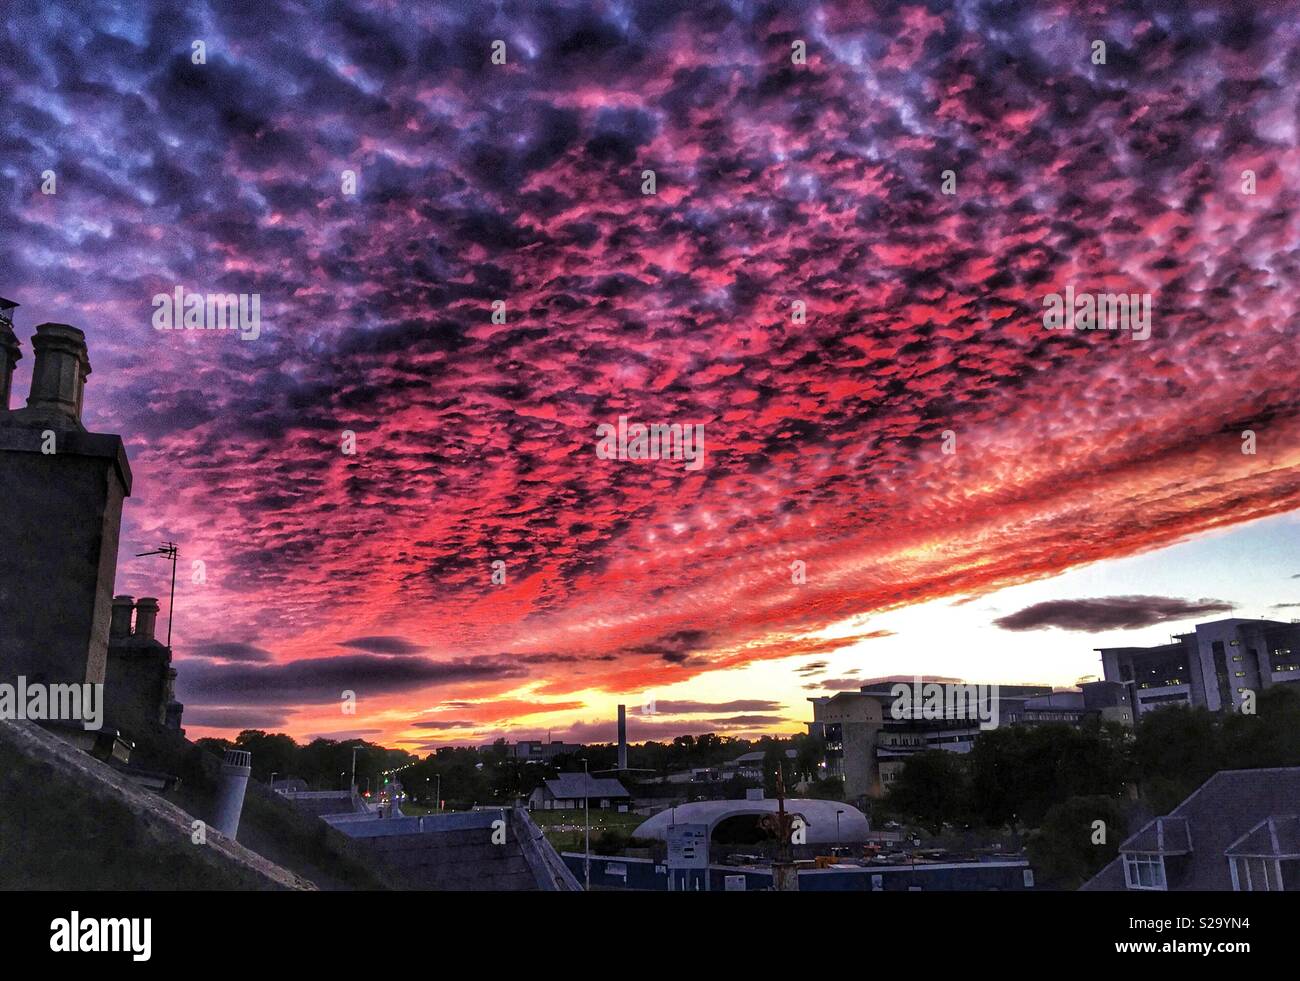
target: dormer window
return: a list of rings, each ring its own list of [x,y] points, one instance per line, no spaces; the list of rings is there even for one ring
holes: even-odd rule
[[[1300,885],[1300,815],[1269,816],[1231,845],[1225,852],[1234,891],[1280,891],[1293,890]]]
[[[1167,889],[1163,856],[1156,854],[1125,854],[1123,858],[1127,888],[1139,890],[1157,890],[1162,891]]]
[[[1262,857],[1231,857],[1230,862],[1234,891],[1281,891],[1283,887],[1281,865],[1276,859]]]

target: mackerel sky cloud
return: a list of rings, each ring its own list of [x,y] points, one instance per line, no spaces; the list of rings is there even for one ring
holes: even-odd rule
[[[1295,510],[1300,503],[1300,346],[1295,285],[1300,267],[1300,4],[1201,4],[1175,22],[1166,3],[714,3],[288,4],[86,4],[77,12],[18,2],[1,29],[0,292],[17,300],[20,337],[47,319],[82,326],[90,344],[87,427],[124,435],[137,481],[124,518],[118,591],[166,596],[163,567],[130,556],[167,537],[182,543],[175,637],[180,693],[200,735],[263,720],[294,735],[371,728],[411,747],[524,728],[603,733],[604,703],[769,661],[787,661],[790,693],[818,679],[795,668],[846,648],[896,640],[867,616],[935,600],[981,595]],[[773,691],[679,693],[701,710],[636,717],[635,735],[799,729]],[[1066,290],[1152,294],[1152,336],[1044,330],[1043,296]],[[151,297],[176,288],[261,295],[262,334],[153,330]],[[704,425],[705,466],[597,458],[596,431],[618,419]],[[357,717],[339,718],[340,691],[357,692]],[[493,40],[506,41],[507,64],[490,63]],[[1106,64],[1091,63],[1092,40],[1106,41]],[[791,64],[793,41],[806,41],[807,64]],[[45,170],[57,174],[57,194],[40,193]],[[26,392],[31,348],[14,388]],[[1107,594],[1147,595],[1140,583]]]

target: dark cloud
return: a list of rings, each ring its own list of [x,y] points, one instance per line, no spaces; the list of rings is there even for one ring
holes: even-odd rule
[[[383,732],[380,728],[361,728],[359,729],[320,733],[309,733],[306,738],[308,741],[317,740],[343,741],[360,739]]]
[[[861,679],[848,677],[836,679],[826,679],[803,685],[804,690],[813,691],[855,691],[860,689],[864,683]]]
[[[737,715],[707,720],[706,725],[723,729],[734,729],[744,727],[764,727],[782,724],[790,721],[778,715],[750,714]]]
[[[360,654],[308,659],[263,666],[225,665],[200,662],[188,667],[177,681],[185,703],[300,704],[339,702],[344,691],[354,691],[360,701],[368,695],[390,694],[461,683],[523,677],[523,668],[483,658],[439,662],[418,657]]]
[[[1053,627],[1069,631],[1098,632],[1121,629],[1136,629],[1160,623],[1231,612],[1234,606],[1224,601],[1212,599],[1188,600],[1168,597],[1135,595],[1073,600],[1056,600],[1037,603],[1015,613],[997,619],[992,622],[1004,630],[1023,631]]]
[[[185,651],[186,658],[199,658],[229,661],[258,662],[269,662],[274,658],[271,652],[250,643],[242,642],[216,642],[196,646]]]
[[[660,637],[649,643],[627,648],[626,653],[635,654],[654,655],[671,664],[680,665],[687,663],[692,652],[702,649],[708,644],[710,631],[690,629],[679,631]]]
[[[338,642],[340,646],[351,647],[372,653],[405,655],[418,653],[426,649],[422,646],[397,636],[366,636]]]
[[[806,726],[801,722],[773,715],[761,715],[728,717],[687,721],[660,719],[654,716],[629,715],[627,721],[628,737],[631,742],[643,742],[649,740],[664,742],[685,734],[699,735],[707,732],[722,733],[744,733],[784,724],[791,731],[806,732]],[[602,721],[590,722],[582,721],[563,729],[558,727],[550,731],[553,739],[591,744],[615,742],[617,738],[616,723]],[[528,738],[521,733],[516,733],[511,739]]]
[[[655,714],[687,715],[722,712],[771,711],[781,708],[781,702],[751,699],[722,702],[706,702],[675,700],[655,700]]]
[[[255,708],[229,707],[187,706],[184,713],[184,724],[189,726],[235,730],[252,729],[272,730],[284,727],[292,715],[292,711],[260,707]]]

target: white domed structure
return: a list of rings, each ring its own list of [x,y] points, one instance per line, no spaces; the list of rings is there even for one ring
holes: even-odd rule
[[[711,840],[720,824],[735,818],[752,817],[755,822],[763,816],[777,813],[779,803],[774,799],[728,800],[692,802],[662,811],[641,824],[633,833],[633,837],[662,840],[667,840],[667,829],[674,824],[704,824],[708,826]],[[868,819],[860,810],[846,803],[828,800],[806,799],[786,799],[786,813],[803,818],[807,844],[857,843],[866,840],[870,830]]]

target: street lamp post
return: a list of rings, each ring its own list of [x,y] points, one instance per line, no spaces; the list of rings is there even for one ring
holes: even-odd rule
[[[585,886],[586,891],[590,891],[590,830],[588,761],[584,757],[584,808],[585,830],[584,861]]]
[[[351,766],[351,776],[349,789],[355,791],[355,767],[357,751],[363,747],[354,746],[352,749]]]
[[[837,848],[841,844],[840,825],[840,815],[844,813],[843,809],[836,809]]]
[[[269,786],[272,791],[274,790],[274,778],[277,774],[277,771],[272,771],[270,777]]]

